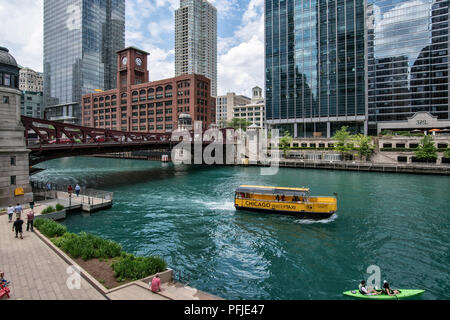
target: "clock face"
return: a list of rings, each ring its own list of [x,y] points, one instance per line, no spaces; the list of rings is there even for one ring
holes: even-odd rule
[[[122,63],[124,66],[127,65],[128,60],[127,57],[123,57],[122,62]]]
[[[139,66],[143,65],[142,64],[142,60],[140,58],[136,58],[136,64]]]

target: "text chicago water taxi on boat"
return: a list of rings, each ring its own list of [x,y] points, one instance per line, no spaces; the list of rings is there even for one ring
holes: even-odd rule
[[[329,218],[337,212],[337,194],[334,194],[334,197],[316,196],[310,196],[310,188],[291,188],[277,187],[255,186],[242,185],[235,191],[235,206],[237,210],[246,210],[270,213],[287,214],[303,218],[314,219],[325,219]]]

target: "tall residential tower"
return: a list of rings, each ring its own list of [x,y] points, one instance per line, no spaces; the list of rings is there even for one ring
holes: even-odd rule
[[[175,11],[175,77],[185,74],[200,74],[210,79],[212,84],[211,91],[212,96],[217,96],[217,9],[206,0],[180,0],[180,8]]]
[[[46,115],[48,119],[68,121],[77,123],[81,122],[81,99],[82,95],[95,90],[107,90],[115,88],[117,64],[116,52],[125,47],[125,0],[44,0],[44,103],[46,107]]]

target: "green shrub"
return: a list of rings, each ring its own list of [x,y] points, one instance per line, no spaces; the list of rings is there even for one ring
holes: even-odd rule
[[[120,260],[114,263],[112,266],[116,278],[120,281],[125,279],[130,280],[136,280],[144,278],[166,270],[167,268],[167,264],[162,258],[158,257],[137,257],[131,254],[122,254]]]
[[[50,206],[49,206],[40,213],[44,215],[46,214],[49,214],[57,211],[56,210],[54,207]]]
[[[56,211],[63,211],[65,208],[63,205],[59,204],[57,204],[56,207]]]
[[[90,234],[82,232],[78,235],[71,233],[66,233],[62,238],[54,240],[54,244],[70,255],[75,258],[81,258],[85,261],[96,258],[99,259],[106,259],[119,257],[123,248],[120,245],[112,241],[102,239]]]
[[[52,220],[40,218],[37,218],[34,223],[34,226],[43,234],[47,237],[49,238],[60,237],[64,235],[67,231],[66,227],[61,225],[58,223]]]

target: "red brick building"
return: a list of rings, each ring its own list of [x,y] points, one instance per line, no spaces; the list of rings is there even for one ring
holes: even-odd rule
[[[178,126],[178,119],[181,114],[189,114],[193,121],[203,121],[203,129],[208,129],[215,120],[215,99],[211,97],[211,80],[201,75],[184,75],[174,78],[150,82],[147,61],[148,53],[133,47],[129,47],[118,52],[118,66],[117,89],[84,95],[82,101],[82,122],[83,126],[121,131],[163,133],[176,130]]]

